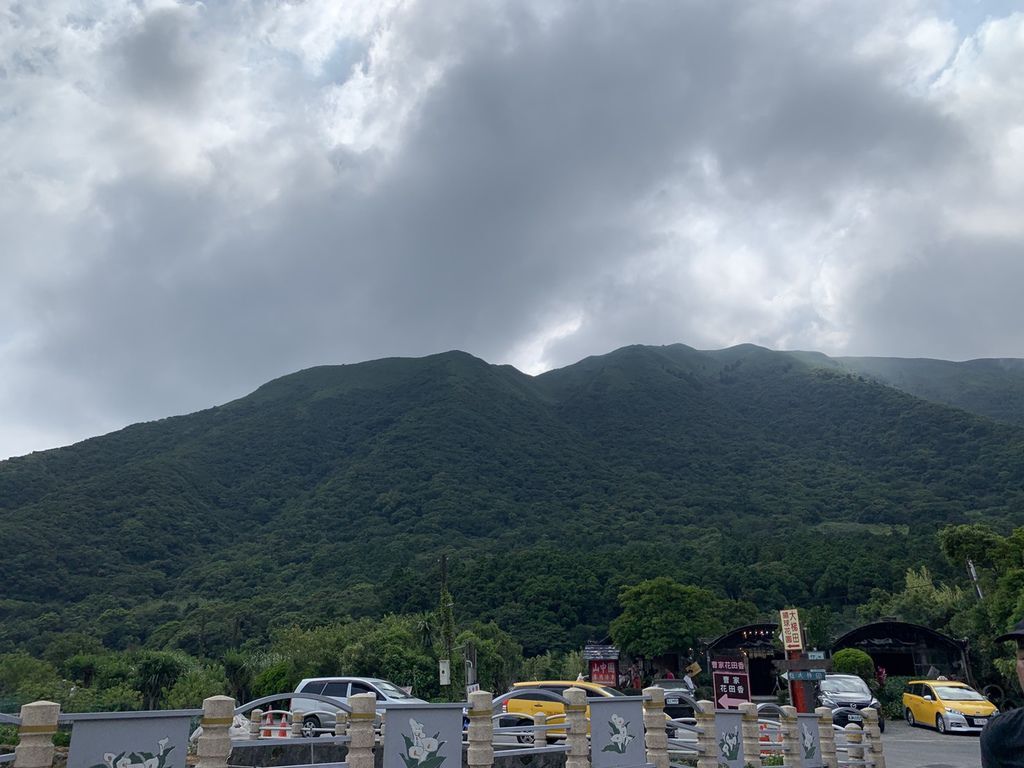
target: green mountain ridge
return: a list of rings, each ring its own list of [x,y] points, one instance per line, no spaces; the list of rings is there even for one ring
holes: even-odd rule
[[[707,352],[680,345],[627,347],[534,377],[459,352],[312,368],[268,382],[248,396],[198,413],[134,426],[75,445],[0,462],[0,519],[4,532],[0,641],[31,648],[56,631],[96,633],[113,647],[139,644],[210,648],[291,623],[432,609],[436,597],[436,560],[443,551],[452,557],[451,584],[461,612],[500,623],[531,651],[567,647],[606,632],[620,586],[662,574],[756,603],[763,611],[808,601],[840,607],[865,600],[873,587],[891,587],[908,565],[926,564],[943,572],[933,532],[942,524],[985,520],[1004,528],[1024,521],[1024,430],[900,392],[863,367],[809,353],[776,352],[751,345]],[[219,617],[199,640],[189,634],[204,610]]]

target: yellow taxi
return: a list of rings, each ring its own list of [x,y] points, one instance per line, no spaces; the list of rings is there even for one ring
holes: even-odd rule
[[[542,696],[526,694],[509,698],[502,703],[502,709],[506,716],[499,721],[504,725],[524,726],[533,724],[533,715],[543,713],[552,725],[565,722],[565,708],[561,701],[549,699]],[[556,694],[563,697],[569,688],[579,688],[585,691],[588,697],[602,696],[607,697],[625,695],[614,688],[586,681],[543,680],[514,683],[511,692],[535,689]],[[564,738],[565,734],[564,730],[553,730],[548,733],[549,739]],[[532,736],[524,734],[516,737],[520,742],[532,742]],[[588,705],[586,715],[589,721],[590,709]]]
[[[913,680],[908,682],[902,697],[905,718],[910,726],[921,725],[935,728],[941,733],[954,732],[979,733],[991,717],[998,712],[997,707],[981,694],[968,685],[961,682],[937,679],[933,680]]]

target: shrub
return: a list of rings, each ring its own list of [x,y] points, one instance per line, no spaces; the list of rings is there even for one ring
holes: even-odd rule
[[[858,649],[847,648],[839,651],[832,656],[832,668],[834,674],[846,674],[858,676],[871,686],[875,683],[875,673],[873,660],[868,654]]]

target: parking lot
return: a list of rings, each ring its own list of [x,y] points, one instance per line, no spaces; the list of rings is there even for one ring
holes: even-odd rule
[[[887,768],[978,768],[981,764],[978,735],[942,735],[933,730],[922,728],[911,728],[903,721],[887,722],[883,738],[884,752]]]

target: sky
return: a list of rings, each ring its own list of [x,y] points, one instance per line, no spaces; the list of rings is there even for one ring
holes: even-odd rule
[[[831,354],[965,359],[1024,355],[1024,2],[955,0],[516,0],[208,0],[0,0],[0,458],[56,447],[136,423],[208,408],[244,395],[268,380],[308,367],[457,349],[534,374],[636,342],[718,349],[742,342]]]

